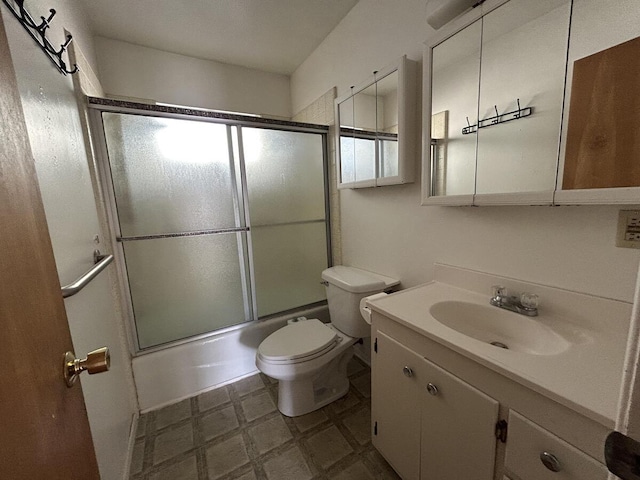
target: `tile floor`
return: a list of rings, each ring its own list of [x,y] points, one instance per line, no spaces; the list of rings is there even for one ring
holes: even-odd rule
[[[349,365],[351,388],[346,396],[322,409],[304,416],[293,418],[282,416],[277,409],[277,382],[261,373],[159,410],[142,415],[139,422],[131,469],[131,480],[235,480],[334,480],[400,479],[371,444],[370,427],[370,369],[356,358]]]

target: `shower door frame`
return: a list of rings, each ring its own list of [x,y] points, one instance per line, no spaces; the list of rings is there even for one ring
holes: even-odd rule
[[[251,326],[270,318],[286,314],[282,312],[259,318],[258,313],[251,230],[251,222],[244,154],[242,146],[242,127],[292,132],[320,134],[322,141],[325,225],[327,265],[332,267],[332,260],[328,142],[328,126],[265,118],[257,116],[225,113],[210,110],[138,103],[92,97],[87,97],[90,129],[98,178],[98,195],[102,201],[117,272],[119,298],[126,324],[126,334],[132,356],[138,356]],[[158,234],[138,237],[165,238],[225,233],[246,234],[243,247],[239,249],[239,265],[241,270],[245,315],[249,319],[233,325],[144,348],[140,348],[124,252],[124,240],[121,234],[110,162],[102,117],[103,112],[151,117],[198,121],[226,125],[227,132],[232,187],[234,191],[234,211],[236,218],[244,217],[245,227],[206,230],[162,235]],[[300,307],[307,308],[327,304],[324,300]],[[234,126],[238,128],[235,141],[231,130]],[[237,152],[233,150],[237,139]],[[239,200],[243,205],[236,205]],[[249,280],[244,279],[248,273]]]

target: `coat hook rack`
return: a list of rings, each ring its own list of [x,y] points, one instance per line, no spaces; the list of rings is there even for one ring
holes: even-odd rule
[[[533,111],[533,107],[529,107],[521,108],[519,99],[518,97],[517,102],[518,109],[512,111],[500,114],[496,104],[494,108],[496,115],[479,121],[478,124],[470,125],[468,116],[466,118],[467,122],[467,126],[462,129],[462,134],[464,135],[474,133],[481,128],[485,128],[514,120],[520,119],[532,115]]]
[[[46,36],[46,31],[50,27],[50,23],[56,14],[56,9],[49,9],[49,17],[40,16],[41,22],[37,24],[31,15],[26,9],[24,5],[24,0],[2,0],[14,16],[28,33],[45,53],[63,75],[72,74],[78,72],[78,67],[74,64],[72,68],[68,69],[67,65],[62,57],[69,45],[73,40],[71,35],[67,35],[65,43],[60,46],[60,50],[54,47]]]

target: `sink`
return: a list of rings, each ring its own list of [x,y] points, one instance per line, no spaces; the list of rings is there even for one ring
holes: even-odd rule
[[[460,301],[442,301],[432,305],[429,311],[433,318],[445,326],[474,339],[500,348],[537,355],[555,355],[563,352],[568,349],[571,344],[563,337],[537,319],[510,312],[496,307]]]

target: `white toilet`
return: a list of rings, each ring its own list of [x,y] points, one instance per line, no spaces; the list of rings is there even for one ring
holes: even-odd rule
[[[279,380],[278,405],[280,412],[289,417],[303,415],[318,409],[345,395],[349,388],[347,365],[353,354],[353,344],[361,338],[370,336],[370,327],[361,316],[359,308],[360,299],[391,288],[400,282],[394,279],[348,266],[336,266],[322,271],[322,277],[326,287],[331,323],[325,324],[316,319],[312,319],[289,324],[268,336],[259,346],[256,356],[256,367],[266,375]]]

